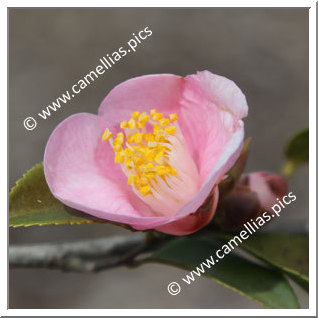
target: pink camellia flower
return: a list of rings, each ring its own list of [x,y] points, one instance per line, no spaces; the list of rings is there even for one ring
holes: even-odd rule
[[[103,219],[126,224],[137,230],[155,229],[169,234],[182,235],[192,233],[209,223],[213,216],[218,202],[218,189],[217,185],[239,156],[243,144],[244,126],[241,119],[247,115],[248,108],[245,97],[239,88],[230,80],[206,71],[184,77],[168,74],[147,75],[128,80],[115,87],[105,98],[99,108],[98,115],[83,113],[72,115],[58,125],[51,135],[47,144],[44,157],[44,171],[47,182],[53,195],[65,204],[71,207]]]

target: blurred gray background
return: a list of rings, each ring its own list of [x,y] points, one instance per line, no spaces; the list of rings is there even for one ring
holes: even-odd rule
[[[283,162],[283,145],[290,135],[308,124],[308,9],[9,9],[9,151],[10,187],[31,167],[42,160],[46,141],[57,124],[70,115],[79,112],[96,113],[101,100],[115,85],[129,78],[150,73],[172,73],[185,75],[206,69],[234,80],[246,94],[249,105],[249,115],[246,121],[246,136],[253,137],[247,171],[265,170],[280,173]],[[170,296],[166,290],[166,284],[184,277],[185,271],[162,265],[150,264],[133,270],[119,268],[95,274],[77,274],[46,270],[11,270],[9,280],[10,308],[261,308],[257,304],[205,278],[201,278],[177,296]],[[154,33],[139,45],[136,52],[123,58],[91,85],[45,121],[40,121],[36,130],[28,131],[21,125],[25,117],[34,116],[90,71],[96,67],[100,58],[124,45],[137,32],[148,26]],[[54,226],[10,229],[10,244],[53,242],[125,234],[126,230],[114,226],[102,225]],[[308,167],[302,167],[290,180],[289,187],[297,196],[297,200],[284,211],[277,223],[301,223],[308,221]],[[297,288],[303,308],[308,306],[308,296]]]

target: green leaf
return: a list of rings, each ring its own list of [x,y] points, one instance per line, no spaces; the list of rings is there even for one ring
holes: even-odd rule
[[[283,174],[289,177],[293,173],[296,167],[300,165],[308,162],[309,158],[309,128],[305,128],[305,129],[295,134],[287,143],[285,149],[285,155],[287,159],[287,163],[285,165],[283,169]]]
[[[309,242],[308,237],[300,235],[294,235],[275,233],[259,233],[250,237],[239,246],[260,259],[276,267],[286,273],[291,278],[301,285],[307,292],[309,288],[309,279],[308,275],[309,269]]]
[[[209,269],[203,266],[205,272],[203,275],[234,291],[255,301],[268,308],[299,308],[299,304],[295,295],[288,282],[281,273],[271,268],[266,268],[236,255],[233,251],[222,258]],[[221,244],[216,242],[210,237],[182,237],[169,242],[144,261],[149,262],[159,262],[176,266],[191,271],[200,268],[200,264],[209,259],[211,255],[216,262],[217,257],[215,254],[217,250],[221,248]],[[180,279],[179,283],[182,288],[191,287],[184,281]],[[195,280],[201,277],[194,275]]]
[[[46,182],[43,169],[43,164],[39,163],[32,168],[19,180],[17,182],[15,187],[13,187],[9,195],[9,225],[13,227],[39,225],[45,225],[54,224],[58,225],[65,224],[102,223],[105,223],[105,221],[68,207],[53,197]]]
[[[251,138],[247,138],[244,143],[241,153],[239,157],[231,169],[226,173],[227,177],[219,183],[220,199],[221,200],[228,192],[232,190],[242,174],[245,168],[249,153],[248,150],[251,142]]]

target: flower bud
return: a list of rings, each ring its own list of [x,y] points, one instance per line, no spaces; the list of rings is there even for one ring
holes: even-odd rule
[[[254,172],[242,177],[238,184],[246,186],[253,192],[256,193],[260,202],[261,207],[262,211],[266,211],[270,212],[272,206],[277,203],[277,198],[280,199],[286,194],[287,190],[287,183],[285,178],[279,175],[274,174],[266,172]]]
[[[225,196],[225,198],[221,202],[215,217],[215,221],[218,225],[220,227],[227,230],[234,230],[242,228],[245,223],[262,215],[265,211],[272,215],[271,207],[277,203],[277,199],[281,199],[286,194],[287,188],[286,180],[281,176],[264,172],[255,172],[242,177],[236,185],[232,192]]]
[[[244,186],[237,186],[234,190],[223,199],[216,213],[215,219],[215,223],[221,228],[227,230],[233,230],[240,229],[244,224],[257,215],[261,209],[261,206],[256,193],[251,192],[248,187]]]

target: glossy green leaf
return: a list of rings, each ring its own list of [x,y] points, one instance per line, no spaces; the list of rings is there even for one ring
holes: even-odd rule
[[[285,149],[285,155],[287,159],[287,162],[284,167],[283,172],[286,176],[290,176],[294,171],[297,166],[301,164],[307,163],[309,159],[309,128],[307,128],[295,134],[287,143]]]
[[[9,195],[9,225],[13,227],[23,226],[42,225],[57,224],[55,225],[66,224],[99,223],[105,223],[105,221],[68,207],[53,197],[49,189],[44,176],[43,165],[41,162],[32,168],[19,180],[18,180],[15,187],[13,187]]]
[[[202,267],[205,271],[203,275],[255,301],[268,308],[300,308],[297,299],[289,283],[282,274],[274,269],[264,267],[243,258],[237,255],[232,251],[217,262],[209,269],[206,267]],[[188,270],[184,277],[186,280],[186,275],[191,275],[190,271],[196,270],[200,265],[204,261],[212,256],[215,262],[217,258],[215,254],[222,245],[210,237],[182,237],[174,240],[168,243],[151,255],[146,261],[159,262],[176,266]],[[182,288],[191,288],[191,286],[181,279],[178,282]],[[193,275],[196,281],[203,278]]]
[[[300,235],[295,235],[275,233],[258,233],[244,241],[240,246],[242,248],[264,261],[276,267],[284,272],[293,279],[305,289],[308,291],[309,287],[309,280],[308,276],[309,266],[309,242],[308,237]]]

